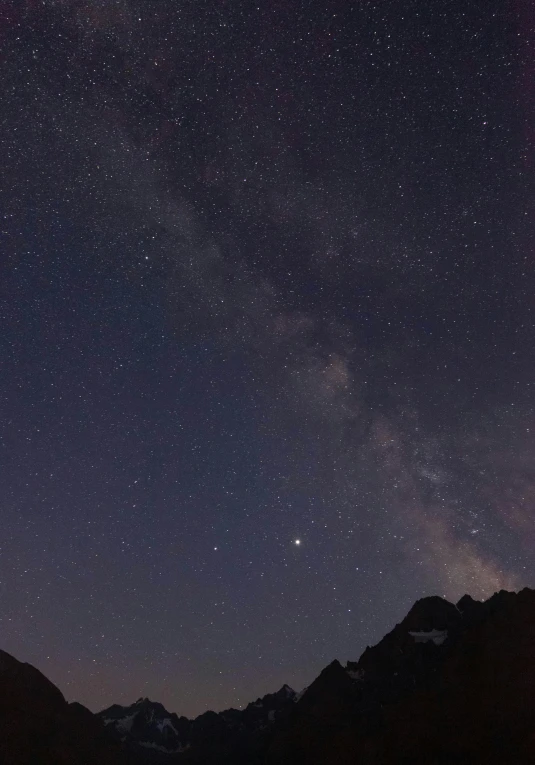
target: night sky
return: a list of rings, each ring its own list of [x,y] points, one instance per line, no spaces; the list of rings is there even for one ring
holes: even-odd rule
[[[2,0],[0,4],[1,144],[0,357],[0,647],[40,668],[66,695],[95,709],[147,696],[184,715],[242,705],[287,683],[299,691],[333,658],[355,660],[425,595],[488,597],[494,590],[535,584],[534,237],[535,204],[535,11],[531,0],[44,0]]]

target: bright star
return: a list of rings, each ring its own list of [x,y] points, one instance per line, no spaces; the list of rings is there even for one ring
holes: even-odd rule
[[[296,539],[294,542],[295,545],[298,546],[301,544],[301,540],[300,539]]]

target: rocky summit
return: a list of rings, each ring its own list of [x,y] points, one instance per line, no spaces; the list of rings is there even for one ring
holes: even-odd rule
[[[289,686],[250,703],[245,709],[207,712],[193,720],[168,712],[162,705],[142,697],[128,707],[115,705],[95,715],[77,703],[68,704],[59,690],[34,668],[0,651],[0,765],[112,765],[154,763],[212,765],[425,765],[529,765],[535,763],[535,728],[532,723],[535,700],[535,591],[526,588],[518,593],[501,591],[482,603],[465,595],[456,605],[436,596],[418,600],[403,620],[375,646],[367,648],[358,661],[331,662],[305,691],[297,695]]]

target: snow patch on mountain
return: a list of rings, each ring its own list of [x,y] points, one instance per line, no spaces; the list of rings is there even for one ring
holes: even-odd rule
[[[432,641],[435,645],[439,646],[444,643],[448,636],[448,630],[435,630],[428,631],[416,632],[410,631],[409,634],[414,638],[416,643],[422,643]]]
[[[103,718],[104,725],[114,724],[118,732],[123,732],[125,733],[130,732],[135,718],[137,714],[137,711],[132,714],[119,719],[107,718]]]
[[[169,718],[163,718],[165,719],[159,721],[156,723],[157,727],[160,732],[163,732],[165,728],[170,728],[173,732],[174,734],[178,736],[178,732],[174,726]]]
[[[146,749],[153,749],[160,752],[168,754],[174,754],[181,753],[185,751],[190,748],[190,743],[185,746],[179,746],[176,748],[168,748],[164,746],[156,744],[155,742],[145,741],[140,741],[138,745]]]

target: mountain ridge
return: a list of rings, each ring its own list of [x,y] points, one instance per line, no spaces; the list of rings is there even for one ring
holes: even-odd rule
[[[12,765],[97,765],[140,765],[151,763],[214,765],[322,765],[358,763],[365,765],[417,765],[465,763],[472,765],[525,765],[535,762],[535,735],[531,711],[535,702],[535,591],[526,587],[517,594],[501,590],[485,601],[476,601],[466,594],[455,604],[436,596],[417,600],[404,618],[374,646],[368,646],[357,661],[331,661],[308,687],[298,694],[287,685],[238,709],[207,711],[192,720],[167,711],[163,705],[142,696],[129,706],[114,705],[94,715],[80,704],[67,702],[61,692],[40,671],[0,650],[0,762]]]
[[[229,708],[217,713],[208,710],[192,719],[167,711],[162,704],[142,697],[129,706],[113,705],[97,713],[96,716],[124,742],[131,748],[145,747],[167,754],[177,754],[202,744],[203,738],[217,736],[226,740],[235,737],[236,732],[240,735],[259,733],[275,722],[295,701],[297,694],[285,683],[278,691],[258,698],[242,709]]]

